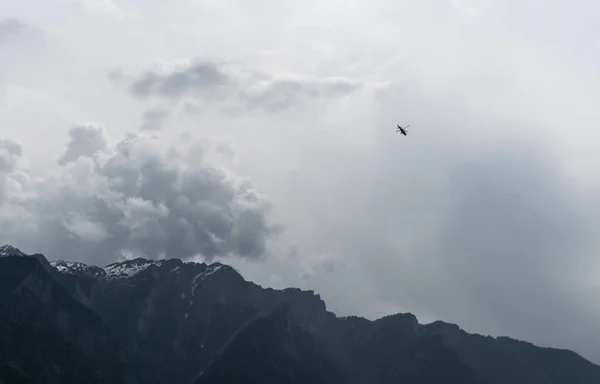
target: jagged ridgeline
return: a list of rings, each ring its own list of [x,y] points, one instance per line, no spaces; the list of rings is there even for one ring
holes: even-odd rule
[[[412,314],[399,314],[372,321],[357,317],[339,318],[327,310],[324,302],[313,291],[265,289],[245,279],[228,265],[185,262],[175,259],[154,261],[135,259],[100,267],[65,261],[48,262],[43,255],[27,255],[12,246],[2,246],[0,252],[0,383],[167,383],[171,384],[254,383],[311,383],[386,384],[390,383],[531,384],[600,384],[600,368],[571,351],[537,347],[522,341],[468,334],[456,325],[438,322],[422,326]]]

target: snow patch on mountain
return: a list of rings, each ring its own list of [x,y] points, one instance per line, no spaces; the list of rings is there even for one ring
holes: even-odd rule
[[[205,279],[209,276],[213,275],[221,269],[222,269],[223,265],[218,263],[214,263],[214,264],[209,265],[205,270],[194,277],[191,282],[191,295],[194,296],[195,294],[195,290],[199,283]]]
[[[61,260],[51,262],[50,265],[58,271],[64,274],[79,275],[85,275],[93,277],[102,277],[106,275],[106,272],[101,268],[93,266],[89,266],[86,264],[79,262],[73,262]]]
[[[96,278],[104,278],[109,280],[130,278],[153,266],[160,267],[165,264],[169,265],[169,273],[185,274],[188,265],[194,269],[199,268],[202,272],[195,275],[191,282],[191,296],[194,296],[195,290],[200,282],[222,270],[228,270],[233,268],[217,262],[209,265],[192,261],[179,262],[179,265],[172,266],[167,259],[155,260],[149,260],[141,258],[134,259],[113,263],[108,265],[103,268],[78,262],[67,261],[63,260],[53,261],[48,264],[59,273],[73,275],[84,275]],[[4,245],[0,247],[0,257],[15,256],[23,257],[28,255],[16,248],[10,245]],[[183,292],[182,297],[187,296]]]
[[[161,266],[165,260],[160,260],[152,261],[144,259],[138,258],[139,259],[129,260],[122,262],[110,264],[104,268],[106,275],[106,279],[127,278],[136,275],[152,266]]]

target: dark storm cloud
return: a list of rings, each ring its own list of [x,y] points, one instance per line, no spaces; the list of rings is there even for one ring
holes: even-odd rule
[[[207,259],[219,256],[237,256],[256,260],[264,255],[268,238],[277,230],[269,221],[270,204],[266,198],[254,189],[250,183],[211,165],[202,159],[199,147],[159,149],[157,140],[131,135],[112,148],[108,145],[102,127],[91,124],[75,126],[69,133],[70,138],[65,153],[59,160],[60,166],[57,175],[21,185],[27,194],[13,198],[2,207],[5,214],[2,218],[3,243],[14,243],[30,251],[42,251],[50,257],[85,261],[101,264],[113,261],[124,252],[155,258],[162,256],[185,258],[199,254]],[[21,153],[13,149],[9,152],[18,157]],[[21,225],[15,226],[13,220],[19,219]],[[5,162],[10,166],[15,161]]]
[[[315,78],[295,76],[276,76],[264,73],[255,73],[251,76],[246,76],[227,69],[224,65],[203,61],[169,70],[149,70],[130,80],[127,90],[135,97],[142,98],[155,97],[164,98],[173,102],[177,102],[183,99],[188,100],[188,109],[199,109],[189,106],[189,100],[202,103],[221,102],[230,102],[230,111],[239,110],[258,109],[269,112],[278,112],[310,100],[324,99],[341,97],[357,90],[363,85],[359,82],[344,78]],[[120,72],[113,71],[110,79],[114,81],[115,73],[119,73],[121,81],[124,75]]]

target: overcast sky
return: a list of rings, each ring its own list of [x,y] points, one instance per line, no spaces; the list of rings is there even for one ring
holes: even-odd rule
[[[596,123],[600,120],[600,2],[589,0],[412,0],[343,0],[309,1],[275,0],[0,0],[0,243],[10,243],[27,252],[42,252],[50,259],[68,259],[103,265],[125,256],[201,258],[231,263],[249,280],[277,288],[292,286],[318,291],[336,314],[375,318],[395,312],[413,312],[423,322],[443,319],[477,333],[512,336],[539,344],[573,349],[600,364],[600,131]],[[411,124],[406,138],[395,133],[395,124]]]

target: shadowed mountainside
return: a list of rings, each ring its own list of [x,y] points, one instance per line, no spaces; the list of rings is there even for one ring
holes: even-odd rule
[[[396,314],[372,321],[357,317],[339,318],[327,311],[324,301],[312,291],[266,289],[247,281],[228,265],[184,262],[178,259],[156,260],[135,259],[109,265],[103,268],[65,261],[48,262],[42,255],[29,256],[10,246],[2,246],[0,252],[0,375],[11,375],[27,382],[40,382],[39,377],[48,377],[46,382],[117,383],[291,383],[317,383],[372,384],[405,383],[526,384],[600,384],[600,368],[571,351],[539,347],[505,337],[497,338],[469,334],[455,325],[439,322],[423,325],[411,314]]]

